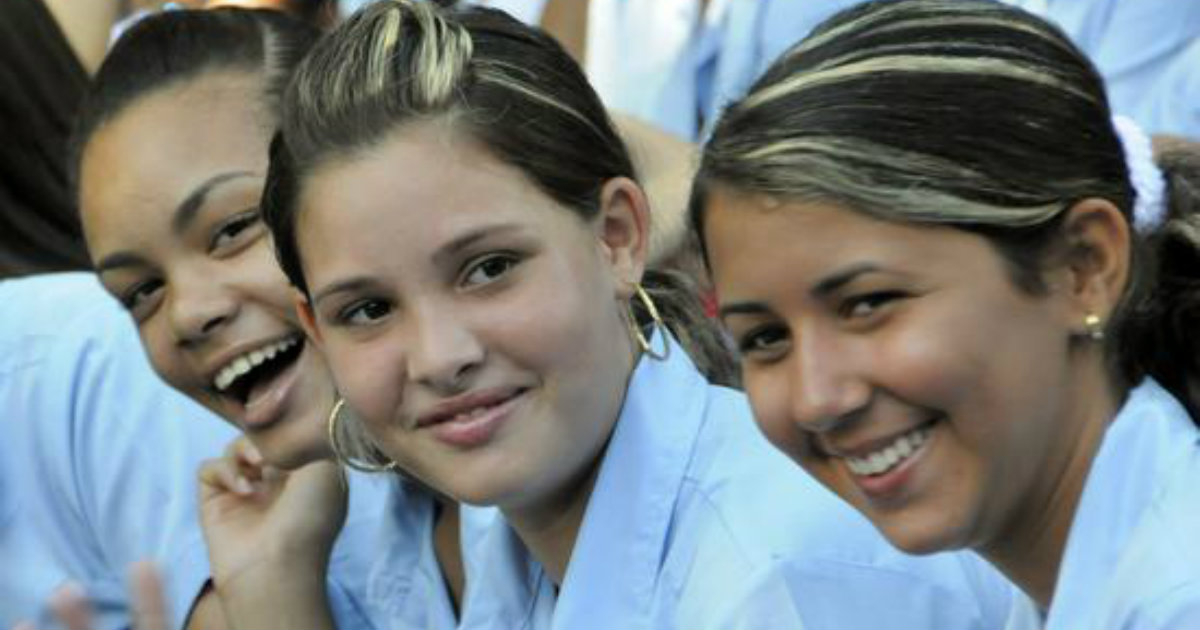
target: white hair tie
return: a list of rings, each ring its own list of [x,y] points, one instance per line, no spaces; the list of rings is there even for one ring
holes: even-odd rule
[[[1131,183],[1136,193],[1136,199],[1133,211],[1133,221],[1135,230],[1142,233],[1148,233],[1160,226],[1165,220],[1167,212],[1166,195],[1166,186],[1163,174],[1154,160],[1153,147],[1150,139],[1136,122],[1126,116],[1116,115],[1112,120],[1123,149]]]

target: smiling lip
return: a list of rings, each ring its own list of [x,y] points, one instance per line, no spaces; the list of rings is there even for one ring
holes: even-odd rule
[[[497,388],[466,394],[443,402],[418,418],[417,428],[428,428],[437,440],[459,448],[474,448],[489,442],[516,407],[524,398],[525,388]]]
[[[857,474],[850,470],[850,464],[842,457],[842,464],[855,484],[864,495],[879,507],[902,502],[907,488],[915,472],[917,466],[931,447],[930,442],[936,439],[936,431],[933,430],[940,421],[936,420],[918,427],[915,431],[924,431],[925,435],[920,444],[895,465],[880,474]]]
[[[309,350],[308,344],[302,341],[303,347],[291,363],[267,380],[256,383],[250,391],[247,400],[243,402],[226,394],[217,394],[238,421],[237,423],[243,430],[253,433],[269,429],[287,417],[291,399],[299,381],[303,363],[306,361]]]
[[[205,370],[206,378],[206,387],[221,395],[225,395],[215,389],[214,385],[219,373],[237,359],[252,352],[292,338],[297,338],[303,343],[303,337],[299,333],[293,332],[267,341],[259,341],[239,344],[237,347],[229,348],[218,357],[207,361],[208,366]]]

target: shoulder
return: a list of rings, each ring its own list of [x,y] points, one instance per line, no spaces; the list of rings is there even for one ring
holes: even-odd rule
[[[690,619],[699,623],[681,625],[748,629],[767,628],[869,628],[990,629],[1007,627],[1016,589],[979,559],[963,552],[913,560],[929,566],[922,568],[900,564],[861,564],[835,558],[782,558],[765,565],[720,596],[711,598],[702,616]],[[942,576],[933,575],[928,569],[940,563]]]
[[[680,495],[664,576],[665,585],[678,593],[682,616],[694,609],[729,620],[732,627],[776,626],[780,615],[801,615],[804,627],[847,626],[840,615],[860,614],[861,627],[986,627],[989,622],[1003,627],[1013,587],[983,560],[965,551],[916,557],[895,550],[864,517],[769,444],[755,424],[743,393],[710,385],[706,395],[705,417]],[[894,602],[894,606],[871,606],[853,613],[838,610],[852,601]],[[901,617],[875,618],[873,610],[907,610]],[[699,567],[721,567],[720,571],[694,570]],[[852,595],[845,592],[845,584],[855,584]]]
[[[1200,487],[1196,483],[1200,476],[1200,431],[1195,431],[1188,456],[1179,459],[1166,471],[1169,476],[1158,488],[1149,505],[1146,513],[1125,548],[1115,574],[1125,585],[1117,589],[1126,594],[1143,593],[1137,597],[1148,601],[1150,606],[1157,606],[1159,601],[1172,605],[1183,603],[1181,597],[1189,593],[1194,598],[1193,609],[1200,613],[1200,550],[1195,541],[1200,528]]]
[[[1200,627],[1200,579],[1193,579],[1185,583],[1180,584],[1151,601],[1147,602],[1134,615],[1127,627],[1153,629],[1195,628]]]

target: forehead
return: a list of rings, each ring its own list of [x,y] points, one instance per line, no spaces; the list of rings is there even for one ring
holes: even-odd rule
[[[210,73],[146,94],[125,107],[94,134],[83,152],[80,175],[80,206],[86,228],[119,213],[146,206],[163,215],[202,182],[217,173],[231,171],[265,172],[271,119],[264,106],[260,74],[250,72],[224,71]]]
[[[265,109],[260,75],[252,72],[224,71],[207,73],[185,82],[153,91],[133,101],[97,130],[86,146],[81,167],[81,195],[95,197],[124,185],[148,186],[161,181],[174,182],[192,175],[201,179],[205,172],[233,167],[263,169],[272,122]]]
[[[981,236],[948,227],[888,222],[831,202],[786,200],[727,189],[717,189],[709,197],[705,218],[705,236],[714,279],[723,298],[744,292],[760,293],[767,287],[778,286],[781,277],[807,282],[846,266],[867,263],[901,273],[935,273],[949,276],[988,272],[998,268],[999,257]]]
[[[313,232],[385,224],[402,226],[406,234],[417,234],[424,240],[436,240],[484,221],[534,221],[545,226],[574,218],[574,214],[545,194],[518,169],[500,161],[467,134],[455,129],[452,124],[434,121],[404,127],[390,133],[378,144],[320,165],[304,183],[300,197],[301,239],[307,225]]]

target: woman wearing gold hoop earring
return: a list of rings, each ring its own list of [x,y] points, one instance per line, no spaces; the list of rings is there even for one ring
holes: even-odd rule
[[[744,396],[705,377],[730,378],[730,356],[695,296],[670,277],[644,269],[649,208],[626,149],[578,66],[547,36],[492,10],[398,0],[371,4],[317,45],[289,87],[281,133],[273,153],[264,209],[285,272],[300,291],[300,321],[326,357],[355,420],[348,424],[413,478],[463,503],[498,506],[503,516],[480,541],[460,623],[468,627],[578,628],[861,627],[981,628],[1002,626],[1009,585],[983,565],[959,554],[917,559],[894,551],[853,512],[774,452],[754,428]]]

